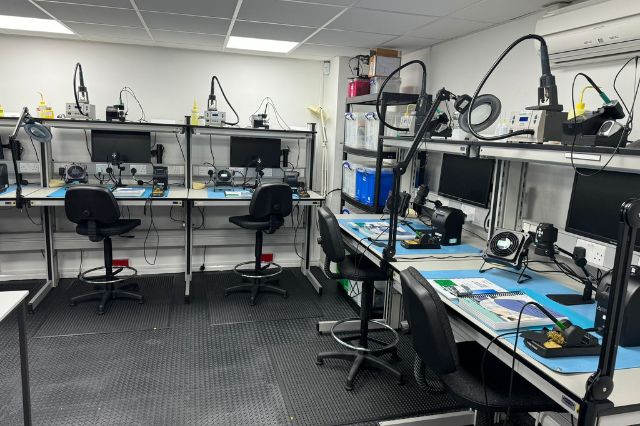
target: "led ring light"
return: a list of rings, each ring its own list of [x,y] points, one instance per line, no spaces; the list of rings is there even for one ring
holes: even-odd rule
[[[501,102],[496,96],[489,94],[484,94],[477,97],[474,103],[472,112],[469,108],[459,116],[458,122],[461,129],[467,133],[471,133],[469,126],[469,117],[472,113],[473,122],[472,124],[474,132],[479,132],[484,130],[491,126],[499,117],[501,110]]]

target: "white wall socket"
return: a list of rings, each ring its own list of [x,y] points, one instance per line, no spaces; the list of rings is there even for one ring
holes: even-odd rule
[[[19,173],[23,173],[27,174],[30,173],[34,173],[36,174],[40,172],[40,163],[34,162],[22,162],[22,161],[18,163],[18,169]]]
[[[167,168],[168,174],[171,176],[175,176],[184,175],[184,166],[174,165],[168,165]]]
[[[147,173],[147,165],[145,164],[130,164],[130,172],[134,167],[136,170],[136,175],[146,175]]]
[[[586,259],[588,263],[597,266],[603,267],[605,258],[606,246],[582,239],[577,239],[576,246],[584,247],[586,250]]]
[[[209,166],[199,166],[197,169],[197,175],[200,176],[208,176],[208,171],[211,170],[215,170],[213,167]]]
[[[476,209],[473,207],[468,205],[462,204],[461,204],[460,208],[466,215],[466,222],[469,222],[474,223],[475,221],[475,217]]]
[[[108,167],[108,165],[103,163],[104,164],[95,164],[95,172],[96,174],[99,173],[105,174]]]

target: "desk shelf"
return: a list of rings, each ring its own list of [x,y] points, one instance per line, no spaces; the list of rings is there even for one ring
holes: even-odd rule
[[[98,130],[120,130],[143,131],[162,133],[183,133],[186,126],[179,124],[158,123],[122,122],[117,121],[87,120],[55,119],[37,119],[48,127],[54,128],[65,129]],[[16,125],[17,121],[17,117],[2,117],[0,120],[0,126],[11,127]]]

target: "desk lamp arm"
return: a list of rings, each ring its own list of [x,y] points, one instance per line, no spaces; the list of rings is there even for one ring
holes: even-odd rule
[[[618,345],[625,305],[630,267],[632,263],[633,249],[636,239],[637,230],[640,226],[640,199],[632,199],[623,203],[620,210],[619,223],[619,232],[615,256],[613,273],[601,350],[597,371],[587,380],[587,389],[580,412],[579,425],[595,425],[600,412],[613,406],[607,398],[611,395],[614,385],[613,379],[615,368]]]
[[[393,169],[392,205],[389,222],[390,224],[388,241],[386,246],[383,250],[383,256],[385,260],[392,260],[395,256],[395,251],[398,221],[399,217],[398,210],[401,177],[405,174],[426,134],[431,128],[431,122],[435,115],[438,107],[441,102],[455,99],[456,95],[443,88],[438,91],[432,104],[420,126],[416,132],[413,139],[412,144],[403,160],[398,162]]]
[[[24,122],[30,117],[29,112],[27,107],[23,107],[21,114],[18,119],[15,127],[9,138],[9,147],[11,151],[16,183],[15,199],[17,208],[21,209],[23,205],[21,180],[17,160],[19,155],[16,142],[18,133]]]

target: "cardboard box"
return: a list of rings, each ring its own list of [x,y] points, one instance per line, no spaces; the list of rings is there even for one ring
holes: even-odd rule
[[[401,65],[401,59],[398,57],[391,57],[374,55],[370,57],[369,72],[369,77],[385,77],[387,76]]]
[[[376,48],[378,49],[370,50],[370,57],[375,56],[379,56],[392,57],[396,58],[400,57],[400,51],[392,49],[380,48]]]

